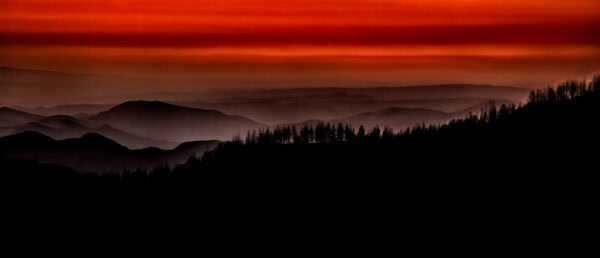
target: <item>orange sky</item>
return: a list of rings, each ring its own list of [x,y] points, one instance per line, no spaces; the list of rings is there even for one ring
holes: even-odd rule
[[[600,1],[596,0],[424,0],[414,1],[392,0],[67,0],[0,0],[0,66],[138,77],[157,77],[182,81],[181,88],[273,87],[352,86],[386,86],[451,82],[508,84],[536,88],[569,77],[585,76],[598,71],[600,64]]]
[[[287,28],[293,26],[377,26],[394,27],[438,25],[446,26],[454,25],[529,24],[546,24],[597,23],[600,12],[600,2],[596,0],[531,0],[527,1],[515,0],[424,0],[414,1],[392,0],[233,0],[45,0],[2,0],[2,23],[0,30],[4,32],[60,32],[113,33],[117,32],[132,33],[177,33],[261,31],[261,27]]]

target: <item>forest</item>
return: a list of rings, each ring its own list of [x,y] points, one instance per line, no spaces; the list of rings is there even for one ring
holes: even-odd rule
[[[119,187],[130,186],[188,186],[206,190],[243,189],[247,190],[276,189],[287,191],[310,188],[331,191],[339,191],[345,189],[382,190],[415,188],[422,184],[447,188],[477,182],[477,187],[499,186],[507,182],[524,184],[561,178],[567,181],[575,175],[589,175],[598,157],[600,101],[600,76],[595,76],[592,81],[567,81],[557,86],[532,91],[527,103],[518,105],[504,105],[490,108],[444,124],[422,124],[397,132],[387,126],[370,128],[345,124],[320,123],[315,126],[281,126],[250,131],[244,136],[238,136],[200,157],[191,156],[186,163],[172,167],[164,165],[149,170],[143,169],[100,175],[79,173],[68,168],[29,161],[3,160],[2,184],[13,185],[17,184],[30,185],[64,184]]]

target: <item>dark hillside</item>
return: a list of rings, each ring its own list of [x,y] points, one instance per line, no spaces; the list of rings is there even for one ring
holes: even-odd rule
[[[480,114],[473,114],[440,126],[418,126],[409,130],[394,133],[388,128],[356,129],[346,125],[319,124],[300,128],[286,126],[249,132],[245,140],[238,139],[222,144],[215,150],[204,155],[201,159],[191,158],[184,164],[171,169],[162,167],[151,170],[125,174],[123,178],[132,180],[114,180],[135,184],[156,184],[185,185],[229,193],[254,191],[276,193],[280,191],[298,194],[313,194],[321,191],[359,194],[371,191],[375,192],[420,191],[424,189],[439,191],[451,191],[476,188],[480,191],[494,191],[499,195],[513,195],[520,191],[535,192],[557,187],[563,190],[586,191],[596,164],[600,110],[600,81],[597,77],[593,83],[567,82],[556,89],[550,88],[532,93],[529,103],[521,107],[511,106],[494,107]]]

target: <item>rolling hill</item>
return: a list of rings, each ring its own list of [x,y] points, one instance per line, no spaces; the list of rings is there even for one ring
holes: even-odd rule
[[[95,127],[88,121],[82,120],[71,116],[63,115],[59,115],[48,117],[33,115],[25,113],[15,110],[16,114],[21,114],[17,118],[11,117],[10,124],[17,126],[10,126],[0,127],[0,136],[4,136],[29,131],[39,132],[52,138],[60,140],[64,139],[81,137],[87,133],[98,133],[108,137],[131,149],[138,149],[152,147],[156,147],[164,149],[171,149],[179,145],[176,142],[162,141],[142,137],[116,129],[108,125],[102,125]],[[25,121],[34,121],[22,124]]]
[[[6,107],[0,107],[0,127],[5,127],[21,125],[39,120],[45,118],[42,116],[33,114],[13,109]]]
[[[253,91],[232,93],[221,97],[215,96],[206,97],[201,100],[190,102],[176,102],[180,105],[204,109],[214,109],[231,114],[235,114],[268,124],[287,124],[312,119],[330,120],[342,117],[347,117],[361,113],[376,111],[394,107],[401,108],[417,108],[437,110],[449,113],[456,110],[465,109],[486,101],[504,101],[516,103],[524,102],[528,95],[528,90],[520,88],[485,85],[455,84],[451,85],[439,85],[400,87],[362,88],[326,88],[288,89]]]
[[[119,105],[107,111],[89,119],[97,124],[106,124],[118,129],[126,131],[142,137],[177,142],[183,142],[204,139],[228,140],[238,134],[245,134],[247,130],[264,126],[245,117],[227,115],[215,110],[206,110],[184,107],[156,101],[130,101]]]
[[[439,111],[426,109],[404,108],[388,108],[379,111],[362,113],[357,115],[341,119],[339,122],[350,124],[358,126],[361,125],[367,128],[371,128],[376,125],[383,126],[389,126],[396,129],[401,129],[422,123],[429,124],[427,123],[437,122],[441,123],[451,118],[451,114]]]
[[[365,112],[350,116],[331,120],[326,120],[312,119],[297,123],[289,124],[297,127],[310,126],[315,126],[320,122],[350,124],[357,127],[362,125],[366,128],[371,128],[377,125],[381,127],[388,126],[397,130],[412,127],[418,124],[439,124],[447,122],[453,119],[463,118],[470,114],[479,114],[482,110],[486,110],[493,106],[498,107],[501,105],[509,105],[514,103],[507,101],[490,101],[481,102],[466,108],[450,112],[421,108],[415,108],[393,107],[378,110],[370,112]]]
[[[60,115],[65,115],[76,116],[78,117],[83,114],[90,115],[96,114],[109,109],[115,106],[111,104],[75,104],[71,105],[60,105],[48,107],[40,107],[28,109],[26,108],[17,108],[20,110],[26,111],[32,113],[39,114],[47,116]]]
[[[403,100],[426,99],[468,98],[502,98],[517,102],[526,100],[529,89],[514,87],[487,85],[461,84],[446,84],[444,85],[430,85],[395,87],[354,88],[307,88],[285,89],[278,89],[257,91],[239,92],[234,94],[230,94],[230,98],[244,99],[249,100],[253,99],[274,98],[278,98],[294,96],[327,95],[335,95],[344,94],[365,96],[380,100]]]
[[[105,172],[119,172],[125,169],[134,170],[140,168],[150,168],[165,164],[173,166],[184,162],[192,155],[202,155],[205,151],[212,150],[218,145],[219,141],[205,141],[187,142],[171,150],[164,150],[156,148],[150,148],[135,150],[131,150],[110,139],[95,133],[88,133],[79,138],[73,138],[62,140],[56,140],[37,132],[29,131],[0,138],[0,159],[9,160],[33,160],[40,163],[61,165],[82,172],[100,173]]]

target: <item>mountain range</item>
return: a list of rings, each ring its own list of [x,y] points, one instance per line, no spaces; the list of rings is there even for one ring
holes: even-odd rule
[[[263,127],[264,125],[240,116],[227,115],[219,111],[198,109],[174,105],[157,101],[130,101],[119,105],[88,119],[98,124],[107,124],[125,131],[144,137],[169,141],[181,142],[190,141],[201,139],[207,139],[228,140],[238,134],[242,135],[254,128]]]
[[[249,130],[281,124],[312,124],[322,121],[369,127],[377,125],[402,129],[419,124],[436,124],[462,117],[493,105],[519,103],[527,97],[528,91],[520,88],[479,85],[458,84],[409,87],[372,88],[325,88],[242,91],[225,95],[213,94],[196,101],[174,101],[170,103],[158,101],[129,101],[118,104],[72,104],[49,107],[27,108],[0,108],[0,137],[27,131],[35,131],[59,140],[81,137],[87,133],[96,133],[109,138],[131,149],[153,147],[171,149],[184,142],[200,140],[229,140],[238,135],[244,135]],[[48,72],[39,72],[40,77],[63,78],[64,74]],[[0,69],[2,73],[30,73],[35,71]],[[77,78],[86,78],[93,75],[82,75]]]
[[[401,130],[423,124],[427,125],[434,124],[439,124],[447,122],[453,119],[462,118],[470,114],[477,114],[492,107],[498,108],[502,105],[510,105],[515,103],[505,101],[486,101],[469,107],[451,112],[444,112],[436,110],[420,108],[414,108],[392,107],[374,111],[361,113],[343,118],[327,120],[311,119],[298,123],[289,124],[297,127],[310,126],[314,126],[320,122],[338,124],[336,123],[349,124],[357,127],[362,125],[366,128],[371,128],[377,125],[381,127],[388,126],[397,130]]]
[[[176,147],[178,143],[174,142],[155,140],[134,135],[105,124],[97,127],[93,127],[90,122],[78,119],[74,117],[64,115],[60,115],[48,117],[38,116],[14,110],[6,113],[11,113],[14,120],[10,120],[13,126],[6,126],[0,127],[0,136],[5,136],[19,133],[27,131],[33,131],[38,132],[58,140],[80,137],[87,133],[98,133],[110,138],[129,148],[136,149],[151,147],[156,147],[166,149],[170,149]],[[17,125],[16,121],[21,121],[26,124]],[[0,113],[0,117],[8,117]],[[9,110],[7,107],[3,110]],[[20,115],[15,117],[14,114]]]
[[[214,109],[231,114],[236,114],[271,125],[284,123],[288,124],[312,119],[331,120],[355,115],[367,112],[374,112],[390,108],[403,108],[430,109],[450,113],[484,103],[488,101],[519,103],[525,101],[529,93],[528,89],[482,85],[434,85],[428,86],[382,88],[326,88],[259,91],[231,93],[220,98],[216,96],[207,97],[201,100],[189,102],[176,102],[180,105],[205,109]]]
[[[135,149],[150,147],[157,147],[167,149],[173,148],[183,142],[202,140],[228,140],[238,134],[242,135],[247,131],[254,128],[263,127],[264,125],[239,116],[230,116],[215,110],[205,110],[183,107],[156,101],[133,101],[123,103],[109,110],[95,115],[78,118],[66,115],[57,115],[46,117],[7,108],[0,109],[0,137],[26,131],[36,131],[57,139],[75,138],[80,137],[86,133],[97,133],[110,138],[130,148]]]
[[[36,131],[58,140],[80,137],[87,133],[97,133],[114,140],[131,149],[154,147],[165,149],[171,149],[184,142],[199,140],[228,140],[237,135],[244,135],[249,130],[268,126],[241,116],[228,115],[216,110],[191,108],[157,101],[130,101],[115,106],[108,110],[97,114],[78,117],[64,115],[42,116],[12,109],[5,107],[0,109],[0,137],[27,131]],[[459,99],[424,100],[417,101],[413,100],[396,102],[384,101],[371,105],[363,105],[361,110],[368,109],[369,111],[327,119],[327,100],[337,99],[334,105],[345,105],[362,106],[349,103],[341,104],[349,99],[360,100],[370,99],[365,97],[342,94],[334,96],[309,96],[312,101],[320,99],[324,107],[320,107],[314,102],[312,108],[300,105],[308,110],[299,116],[303,118],[319,113],[314,117],[310,117],[302,122],[289,123],[300,126],[317,123],[319,121],[350,124],[357,126],[371,127],[376,125],[387,126],[397,129],[403,129],[419,124],[433,124],[446,122],[452,119],[464,117],[470,113],[477,113],[483,109],[502,104],[512,104],[513,102],[505,100]],[[449,106],[460,109],[449,112],[432,109],[416,107],[421,105],[430,106]],[[300,113],[297,106],[292,106],[283,113],[291,112]],[[274,114],[286,108],[275,108],[270,112]],[[374,109],[379,106],[385,107],[381,109]],[[337,112],[330,112],[332,117]]]
[[[158,101],[129,101],[118,104],[99,104],[65,105],[53,107],[28,109],[0,108],[0,160],[29,160],[44,164],[57,164],[77,171],[94,173],[117,172],[127,169],[150,168],[166,164],[171,166],[183,163],[193,154],[202,155],[205,151],[214,149],[220,141],[232,139],[236,135],[245,135],[247,131],[292,121],[297,125],[315,124],[321,121],[350,124],[356,128],[361,125],[370,128],[376,125],[403,129],[419,124],[438,124],[473,113],[477,113],[492,106],[518,103],[525,90],[488,86],[476,86],[483,88],[477,89],[473,86],[452,85],[444,87],[431,85],[431,90],[449,98],[424,97],[425,89],[408,88],[342,89],[327,88],[311,91],[302,89],[260,92],[212,101],[179,102],[175,104]]]
[[[6,107],[0,107],[0,127],[16,126],[39,120],[45,118],[42,116],[33,114],[21,111],[16,110]]]
[[[220,143],[216,141],[197,141],[184,143],[171,150],[164,150],[157,148],[150,148],[131,150],[110,139],[95,133],[88,133],[79,138],[72,138],[61,140],[56,140],[37,132],[26,131],[21,133],[0,138],[0,159],[7,160],[32,160],[40,163],[57,164],[82,172],[98,173],[111,172],[120,172],[124,169],[134,170],[140,168],[151,168],[161,165],[168,165],[172,166],[183,163],[192,155],[200,156],[205,152],[213,149]]]

